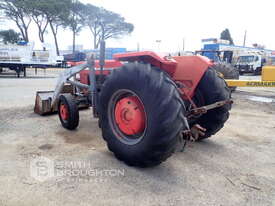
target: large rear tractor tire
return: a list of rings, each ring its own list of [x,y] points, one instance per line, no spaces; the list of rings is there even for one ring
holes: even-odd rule
[[[200,82],[197,88],[195,93],[194,100],[195,104],[199,107],[212,104],[216,102],[221,101],[227,100],[231,98],[231,92],[223,78],[219,76],[213,68],[209,68],[205,73]],[[205,114],[199,117],[189,120],[190,127],[197,124],[206,129],[205,135],[200,136],[198,140],[201,140],[209,137],[217,133],[221,129],[223,128],[224,124],[229,118],[229,112],[231,108],[231,104],[225,104],[227,105],[210,110]]]
[[[79,112],[78,107],[75,101],[75,100],[71,94],[63,94],[59,96],[58,110],[59,118],[61,123],[63,127],[69,130],[73,130],[77,128],[79,124]]]
[[[131,63],[114,70],[107,78],[102,88],[100,95],[100,109],[102,134],[104,139],[107,143],[109,150],[113,152],[116,157],[131,166],[144,167],[149,167],[158,165],[173,154],[177,146],[178,138],[182,131],[188,127],[187,121],[184,115],[185,111],[185,107],[174,83],[164,72],[147,64],[137,63]]]
[[[233,79],[238,80],[239,78],[239,73],[238,69],[231,65],[231,64],[223,62],[217,62],[219,63],[215,63],[212,68],[216,70],[224,79]],[[229,87],[231,91],[231,92],[235,91],[237,87]]]

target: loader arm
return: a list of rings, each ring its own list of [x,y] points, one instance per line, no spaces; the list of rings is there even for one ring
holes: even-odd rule
[[[90,82],[95,82],[95,70],[94,65],[95,65],[93,56],[91,56],[86,63],[78,65],[74,67],[66,69],[65,71],[60,74],[56,84],[55,90],[53,91],[38,91],[36,95],[35,105],[34,110],[35,113],[42,115],[52,113],[57,111],[57,104],[61,93],[72,93],[74,89],[72,88],[74,87],[78,89],[80,89],[79,88],[88,90],[91,93],[97,89],[95,89],[96,85],[94,84],[89,84],[91,85],[84,84],[78,81],[71,81],[70,78],[75,76],[78,72],[79,73],[87,68],[89,68],[89,74]],[[88,103],[87,101],[85,105],[89,105],[92,100],[91,98],[88,98]]]
[[[87,62],[88,63],[78,65],[74,67],[68,68],[70,69],[65,70],[65,72],[61,73],[57,81],[57,82],[52,99],[51,106],[52,107],[54,107],[56,104],[58,100],[58,98],[60,94],[63,89],[65,83],[72,77],[81,71],[87,68],[92,66],[92,64]]]

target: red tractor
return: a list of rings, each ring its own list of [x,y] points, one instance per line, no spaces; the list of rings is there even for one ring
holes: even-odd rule
[[[60,120],[63,126],[70,130],[76,129],[79,123],[79,116],[78,107],[85,105],[93,108],[94,116],[99,118],[99,126],[110,151],[119,159],[132,166],[145,167],[157,165],[169,158],[175,151],[180,141],[191,140],[199,141],[213,135],[221,129],[229,117],[232,101],[230,100],[231,94],[225,82],[212,67],[213,63],[207,58],[200,56],[180,56],[176,57],[162,56],[152,52],[137,52],[114,55],[114,61],[104,62],[104,42],[100,62],[89,59],[86,64],[80,65],[67,70],[61,75],[55,91],[47,97],[43,97],[42,93],[38,91],[35,110],[41,114],[58,110]],[[64,93],[64,87],[69,84],[74,89],[68,93]]]

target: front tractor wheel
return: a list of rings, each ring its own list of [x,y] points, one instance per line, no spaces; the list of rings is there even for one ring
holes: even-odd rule
[[[72,95],[70,94],[63,94],[59,96],[58,110],[59,118],[61,123],[63,127],[69,130],[73,130],[77,128],[79,124],[79,112],[78,107]]]
[[[100,96],[100,101],[101,125],[103,137],[107,143],[109,150],[113,152],[117,158],[132,166],[145,167],[158,165],[172,155],[175,150],[178,141],[178,137],[182,130],[187,128],[187,122],[184,116],[185,108],[174,83],[169,78],[169,77],[160,70],[156,68],[152,68],[148,65],[135,63],[131,63],[113,71],[103,85]]]

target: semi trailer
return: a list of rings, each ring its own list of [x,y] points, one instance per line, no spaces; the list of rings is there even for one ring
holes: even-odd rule
[[[32,42],[22,44],[0,44],[0,73],[3,72],[3,68],[7,68],[7,69],[15,71],[18,78],[22,72],[25,78],[26,76],[26,68],[32,67],[35,68],[41,68],[54,67],[62,64],[63,58],[62,56],[58,56],[55,51],[50,45],[46,44],[43,45],[43,49],[39,50],[34,50],[34,43]]]

